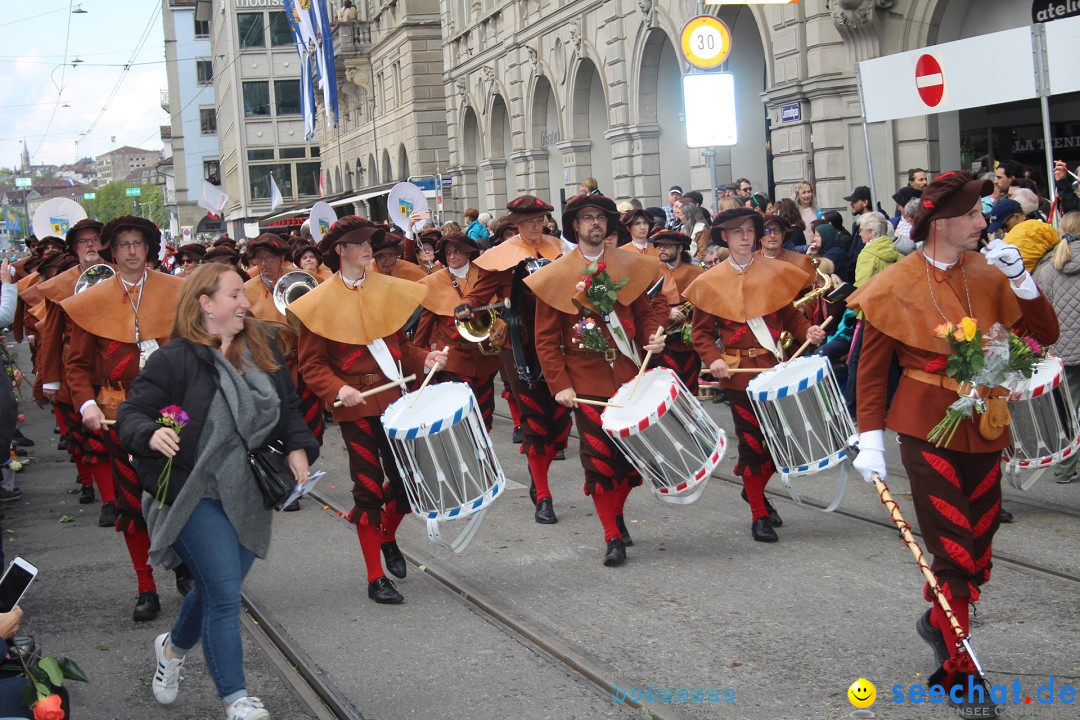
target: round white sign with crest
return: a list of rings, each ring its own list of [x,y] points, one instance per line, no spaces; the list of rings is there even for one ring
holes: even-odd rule
[[[327,233],[332,225],[338,220],[337,215],[333,208],[327,203],[323,201],[319,201],[314,204],[311,209],[309,219],[309,229],[314,243],[318,244]]]
[[[67,198],[53,198],[42,203],[34,213],[32,224],[33,233],[40,239],[51,235],[63,239],[71,227],[81,220],[87,219],[87,213],[81,205],[74,201]]]
[[[400,182],[393,187],[388,194],[387,203],[388,214],[392,222],[403,229],[407,229],[410,215],[414,212],[426,212],[428,208],[427,200],[422,191],[417,185],[407,182]]]

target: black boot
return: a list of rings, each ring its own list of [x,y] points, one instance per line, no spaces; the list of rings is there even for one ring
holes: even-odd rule
[[[407,571],[407,564],[395,540],[380,544],[386,567],[391,574],[398,578],[405,578]]]
[[[626,554],[625,545],[620,538],[613,538],[608,542],[606,554],[603,559],[604,566],[608,567],[612,567],[620,565],[624,563],[626,559]]]
[[[949,705],[955,709],[958,716],[962,718],[995,718],[1000,716],[996,705],[991,697],[990,688],[983,679],[975,675],[961,675],[955,684],[949,688]],[[954,702],[952,696],[954,689],[957,696],[961,697],[961,703]]]
[[[379,604],[399,604],[403,602],[404,598],[397,590],[393,583],[387,577],[383,576],[371,582],[368,587],[368,597]]]
[[[1002,506],[999,510],[998,520],[1002,524],[1013,523],[1015,519],[1012,513],[1006,510]]]
[[[768,514],[768,518],[771,524],[775,527],[780,527],[783,525],[783,521],[767,497],[765,497],[764,502]],[[741,492],[741,496],[744,501],[749,502],[744,488]]]
[[[949,651],[942,632],[931,624],[930,619],[932,610],[928,609],[917,619],[915,627],[919,636],[931,646],[934,654],[934,659],[939,667],[949,658]]]
[[[515,427],[513,431],[512,440],[513,444],[522,444],[523,440],[523,431],[521,425]]]
[[[176,589],[181,596],[186,596],[194,586],[194,582],[192,574],[184,563],[174,569]]]
[[[618,529],[621,535],[624,546],[629,547],[633,546],[634,544],[632,539],[628,532],[623,515],[617,515],[615,521]]]
[[[760,542],[777,542],[779,538],[772,525],[767,517],[761,517],[753,521],[751,529],[753,540]]]
[[[104,502],[102,504],[98,522],[99,527],[114,527],[118,518],[118,514],[115,502]]]
[[[62,451],[67,449],[69,444],[69,439],[65,436],[63,436],[59,439],[57,449]]]
[[[157,593],[152,591],[145,591],[139,593],[133,613],[133,619],[137,622],[144,622],[156,619],[160,611],[160,601]]]
[[[89,504],[94,503],[96,498],[93,486],[91,485],[84,485],[79,496],[79,504]]]
[[[548,497],[539,501],[534,514],[535,522],[542,524],[554,524],[558,522],[557,518],[553,510],[552,500]]]
[[[11,444],[18,447],[33,447],[36,443],[24,435],[16,428]]]

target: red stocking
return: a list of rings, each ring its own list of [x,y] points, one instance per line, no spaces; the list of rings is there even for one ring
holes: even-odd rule
[[[527,460],[533,482],[536,488],[537,504],[540,500],[552,497],[549,486],[548,477],[548,470],[556,452],[553,448],[549,448],[545,454],[533,453],[527,454]]]
[[[150,540],[147,532],[132,529],[122,534],[127,547],[132,564],[137,576],[138,592],[156,592],[157,588],[154,579],[152,569],[148,562],[148,555],[150,547]]]
[[[615,484],[614,490],[617,500],[616,515],[620,516],[624,514],[624,508],[626,500],[633,488],[631,486],[628,482]]]
[[[97,486],[102,502],[115,502],[114,476],[111,463],[105,462],[91,463],[77,459],[76,464],[79,474],[85,484],[89,484],[90,478]],[[84,476],[84,467],[87,474]]]
[[[368,581],[370,583],[384,575],[382,566],[381,545],[382,539],[380,529],[370,524],[363,524],[357,523],[356,529],[366,568]]]
[[[396,531],[405,516],[406,515],[384,509],[381,516],[382,542],[391,542],[396,540]]]
[[[613,491],[604,491],[598,486],[592,497],[599,518],[603,527],[605,543],[616,538],[621,538],[621,534],[616,524],[615,519],[621,502],[617,492]]]
[[[760,475],[752,475],[748,469],[744,471],[743,478],[744,487],[751,510],[753,520],[769,515],[765,505],[764,489],[768,481],[770,476]]]
[[[957,647],[957,636],[945,613],[937,602],[934,602],[931,611],[930,623],[942,632],[950,653],[950,657],[956,657],[960,652]],[[955,597],[948,600],[954,616],[958,622],[966,637],[969,632],[969,610],[968,597]]]
[[[520,427],[521,423],[521,417],[520,410],[516,401],[511,393],[508,390],[503,392],[503,397],[505,398],[511,415],[514,428]]]

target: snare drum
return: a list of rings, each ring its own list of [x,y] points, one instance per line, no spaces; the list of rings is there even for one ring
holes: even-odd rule
[[[822,356],[809,356],[796,359],[757,376],[747,386],[748,395],[778,470],[782,475],[796,477],[814,474],[843,462],[846,455],[846,442],[856,431],[829,361]]]
[[[412,509],[420,517],[426,520],[430,542],[460,553],[465,549],[475,533],[488,507],[505,489],[506,480],[483,422],[476,398],[468,384],[452,382],[429,386],[424,389],[422,399],[413,405],[417,390],[407,394],[390,405],[383,414],[382,421]],[[442,542],[439,530],[441,522],[469,517],[469,523],[453,543]]]
[[[1080,446],[1080,430],[1074,405],[1064,374],[1063,363],[1058,357],[1043,358],[1036,366],[1030,378],[1022,380],[1009,395],[1011,446],[1006,449],[1004,455],[1005,468],[1010,471],[1043,469],[1061,462],[1075,454]],[[1028,482],[1014,485],[1026,489],[1035,482],[1036,476]]]
[[[726,446],[726,434],[712,420],[674,372],[666,368],[657,368],[644,372],[635,389],[633,380],[624,384],[611,399],[612,403],[623,407],[606,407],[601,418],[602,429],[610,436],[640,473],[652,483],[654,495],[660,500],[675,504],[689,504],[700,496],[712,472],[722,459]]]

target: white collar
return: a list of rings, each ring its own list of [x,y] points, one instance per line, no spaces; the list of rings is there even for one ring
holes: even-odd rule
[[[360,286],[364,281],[366,277],[366,271],[361,275],[359,279],[354,280],[350,279],[345,276],[339,271],[338,275],[346,285],[351,288],[355,288]]]
[[[950,263],[945,263],[937,260],[928,255],[924,251],[924,258],[927,263],[940,270],[946,271],[957,264],[956,262]]]
[[[599,260],[603,256],[604,252],[603,247],[600,252],[600,253],[595,256],[590,256],[586,254],[579,244],[578,247],[579,251],[584,258],[590,262],[595,262]]]
[[[144,269],[143,273],[139,280],[134,283],[130,283],[124,279],[118,273],[117,275],[124,287],[128,289],[132,289],[137,288],[142,286],[146,279],[148,271]]]
[[[633,246],[639,250],[646,250],[648,246],[648,242],[647,240],[640,245],[636,240],[632,240]]]
[[[447,268],[451,275],[457,278],[462,278],[466,277],[469,271],[470,267],[470,263],[467,263],[458,269],[447,266]]]

